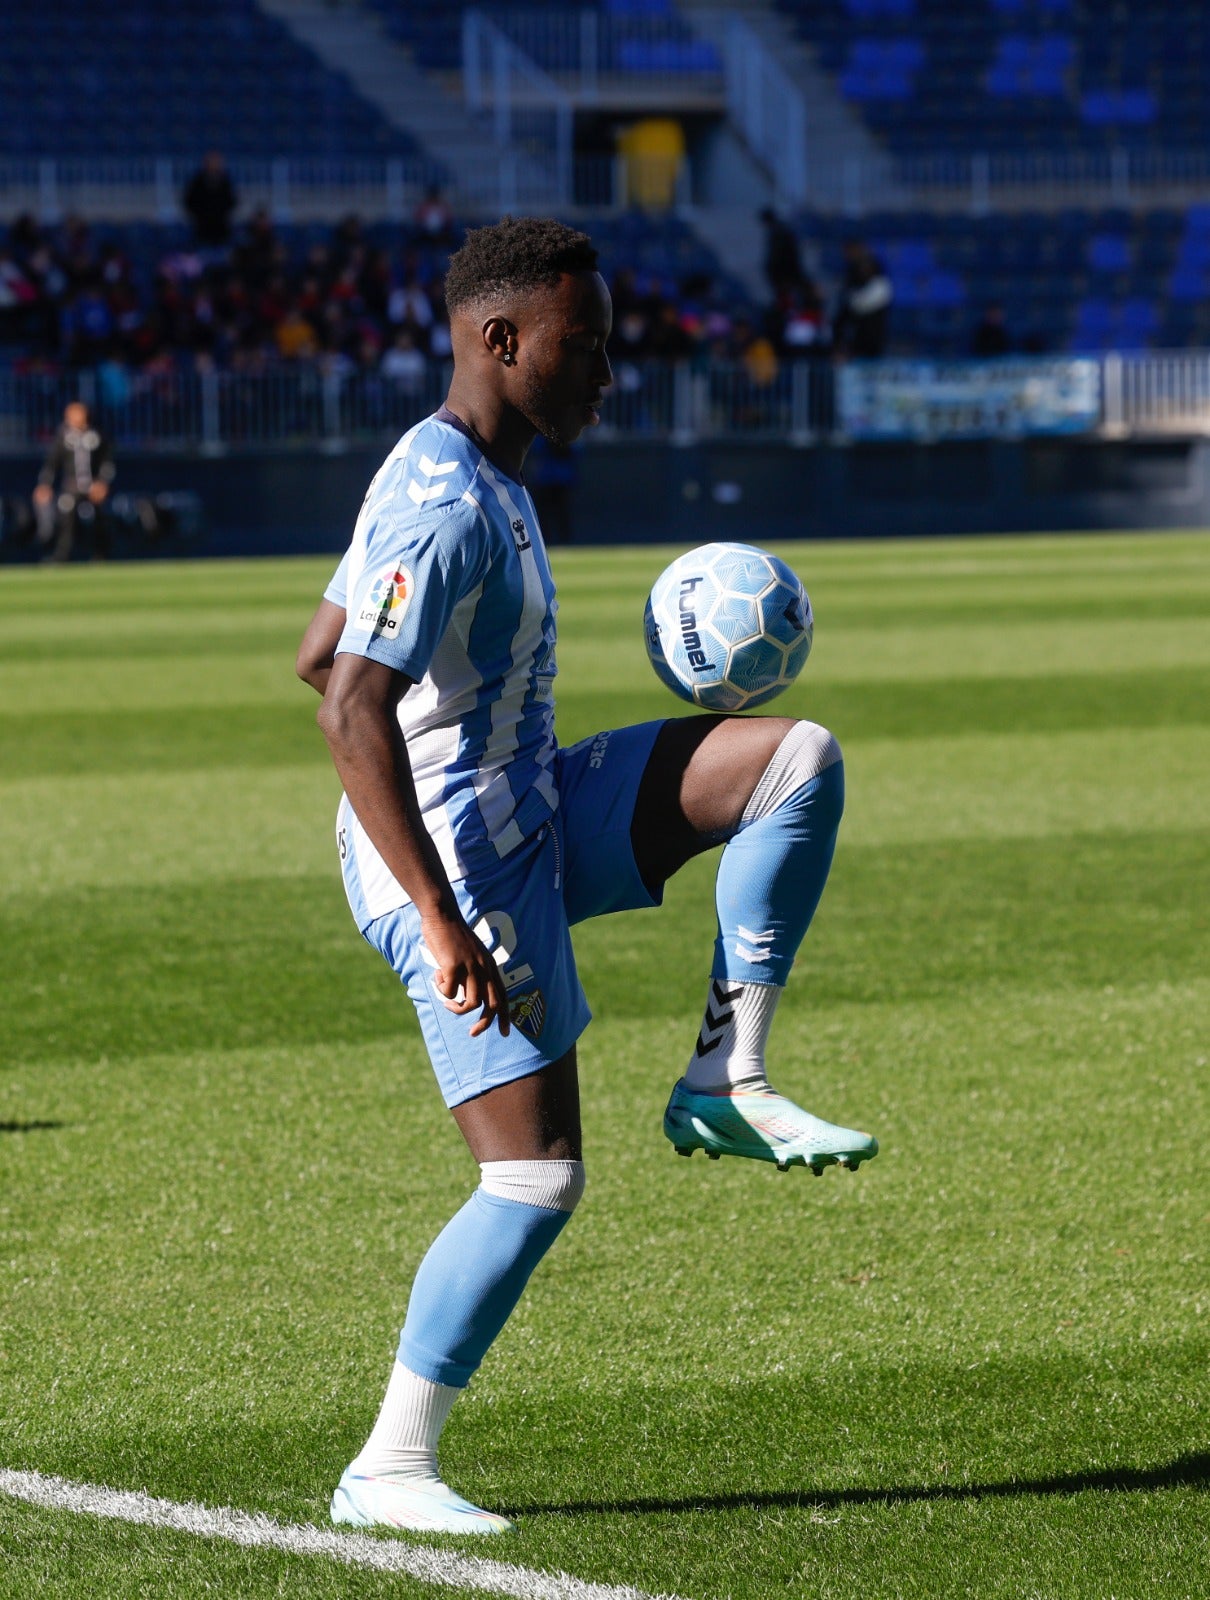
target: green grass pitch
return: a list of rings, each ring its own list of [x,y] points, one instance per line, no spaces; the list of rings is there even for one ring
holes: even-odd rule
[[[713,934],[710,861],[695,863],[669,887],[665,909],[585,926],[577,945],[595,1019],[582,1045],[589,1194],[448,1426],[443,1465],[455,1486],[522,1523],[493,1558],[695,1600],[789,1596],[1093,1600],[1209,1593],[1210,1293],[1210,534],[783,547],[807,582],[818,616],[814,657],[778,707],[828,723],[845,746],[849,801],[832,879],[774,1030],[774,1081],[823,1115],[877,1132],[882,1154],[857,1176],[675,1158],[659,1131],[663,1103],[695,1037]],[[337,786],[292,654],[332,563],[287,561],[5,571],[0,577],[0,1466],[322,1524],[332,1486],[375,1415],[418,1256],[476,1177],[432,1084],[406,999],[347,917],[331,837]],[[419,1581],[0,1500],[0,1596],[422,1596]],[[671,550],[556,551],[561,598],[560,738],[677,710],[644,661],[640,620],[644,593]]]

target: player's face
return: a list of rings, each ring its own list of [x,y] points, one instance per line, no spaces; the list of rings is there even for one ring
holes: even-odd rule
[[[522,394],[519,408],[541,435],[560,447],[573,443],[586,427],[597,425],[604,390],[613,382],[605,347],[613,324],[610,294],[600,274],[591,271],[564,275],[557,286],[534,294],[518,354]]]

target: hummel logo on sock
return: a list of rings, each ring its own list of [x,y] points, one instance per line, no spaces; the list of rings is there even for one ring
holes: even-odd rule
[[[712,1003],[708,1001],[704,1016],[702,1029],[696,1044],[696,1054],[700,1058],[717,1049],[733,1017],[731,1003],[742,993],[742,985],[729,989],[721,981],[713,980],[711,987]]]

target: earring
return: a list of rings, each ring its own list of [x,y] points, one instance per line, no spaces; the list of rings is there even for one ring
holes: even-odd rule
[[[507,350],[503,353],[502,360],[504,365],[511,366],[514,364],[514,358],[512,352]]]

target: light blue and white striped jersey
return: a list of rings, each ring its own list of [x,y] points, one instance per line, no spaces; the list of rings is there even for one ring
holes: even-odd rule
[[[554,758],[555,592],[532,501],[526,489],[491,464],[469,436],[438,413],[405,433],[370,484],[348,550],[325,594],[348,614],[336,653],[353,653],[385,663],[415,680],[397,707],[423,818],[451,880],[464,878],[476,865],[503,858],[549,819],[559,803],[552,772]],[[346,890],[359,928],[408,901],[343,796],[336,821]]]

